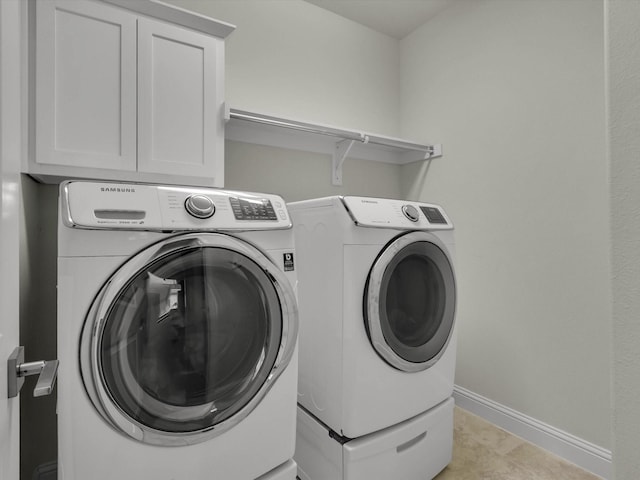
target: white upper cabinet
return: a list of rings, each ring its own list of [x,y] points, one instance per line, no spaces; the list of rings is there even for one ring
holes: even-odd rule
[[[224,139],[224,114],[222,100],[223,70],[217,67],[216,59],[224,57],[223,42],[218,39],[152,20],[140,19],[138,23],[138,170],[142,172],[157,172],[167,174],[181,173],[190,176],[198,177],[217,170],[215,165],[222,166]]]
[[[102,2],[90,0],[50,0],[35,2],[35,75],[33,148],[27,172],[46,181],[69,177],[87,177],[99,179],[223,186],[224,162],[224,42],[222,38],[202,32],[202,25],[197,23],[197,31]],[[143,6],[143,13],[156,13],[154,2],[133,2],[125,5]],[[189,13],[178,10],[182,24],[189,23]],[[170,8],[162,5],[160,13],[176,13]],[[211,20],[213,25],[219,24],[231,31],[233,27]],[[194,15],[195,20],[202,22],[203,17]]]
[[[36,14],[37,35],[36,61],[36,162],[44,164],[136,171],[136,42],[136,17],[127,12],[103,4],[73,1],[38,2]]]

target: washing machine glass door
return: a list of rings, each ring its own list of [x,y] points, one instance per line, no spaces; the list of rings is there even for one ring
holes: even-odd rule
[[[453,331],[456,301],[456,288],[453,267],[444,245],[433,234],[426,232],[412,232],[398,237],[385,247],[372,266],[365,289],[364,302],[365,325],[373,348],[390,365],[400,370],[412,372],[428,369],[442,355]]]
[[[111,277],[95,300],[84,325],[80,351],[83,379],[88,393],[98,411],[117,430],[145,443],[164,445],[183,445],[199,442],[223,432],[248,415],[262,398],[290,360],[294,349],[297,330],[297,311],[293,291],[283,272],[263,254],[244,241],[222,234],[188,234],[171,238],[153,246],[133,257]]]

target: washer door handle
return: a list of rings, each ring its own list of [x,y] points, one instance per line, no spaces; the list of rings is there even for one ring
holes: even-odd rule
[[[20,346],[15,348],[8,360],[7,366],[8,380],[8,398],[16,397],[20,391],[24,383],[24,377],[32,375],[39,375],[33,394],[36,397],[49,395],[53,390],[56,382],[59,360],[27,362],[24,362],[24,347]]]

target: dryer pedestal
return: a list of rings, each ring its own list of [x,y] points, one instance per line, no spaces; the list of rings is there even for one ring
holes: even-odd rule
[[[401,423],[355,439],[341,438],[303,409],[298,406],[297,441],[294,458],[298,466],[298,477],[303,480],[424,480],[433,478],[448,465],[452,457],[453,435],[453,417],[454,399],[449,399],[428,411]]]

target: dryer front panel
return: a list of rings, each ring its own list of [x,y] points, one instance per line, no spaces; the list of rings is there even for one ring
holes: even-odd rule
[[[456,288],[453,266],[445,246],[430,232],[412,232],[398,237],[385,247],[374,263],[366,284],[364,298],[364,311],[365,325],[373,348],[390,365],[400,370],[410,372],[425,370],[435,363],[445,350],[453,331],[456,301]]]
[[[85,388],[98,412],[117,430],[145,443],[164,445],[185,445],[199,442],[223,432],[248,415],[259,402],[288,363],[294,351],[297,329],[297,311],[294,294],[282,271],[262,253],[242,240],[225,234],[181,234],[154,245],[133,257],[110,278],[96,298],[86,319],[82,334],[80,358]]]

